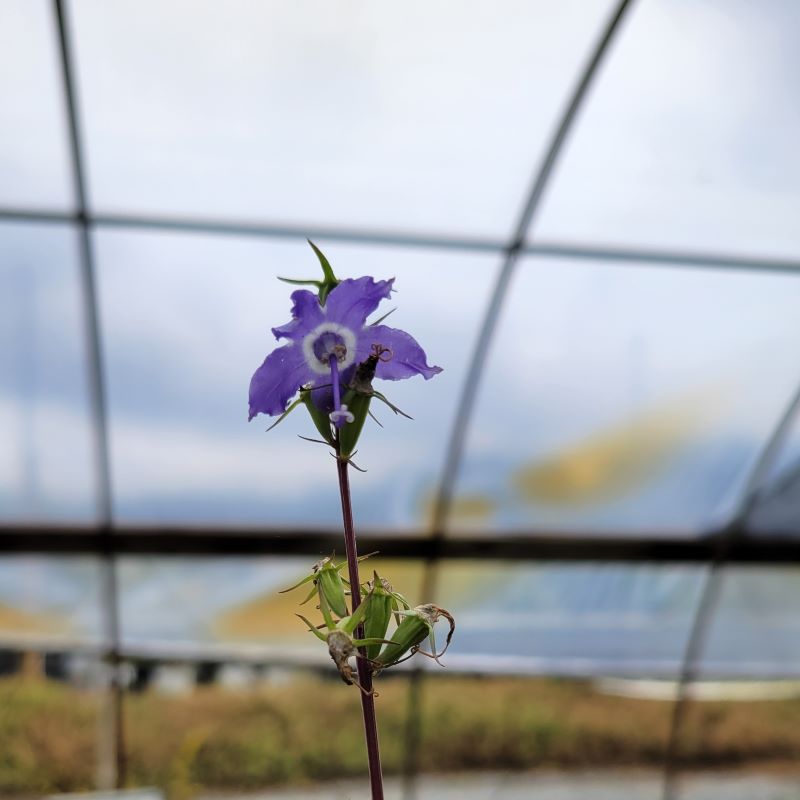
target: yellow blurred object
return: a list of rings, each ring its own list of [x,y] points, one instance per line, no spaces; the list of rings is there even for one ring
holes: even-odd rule
[[[457,495],[452,499],[449,509],[448,518],[451,522],[470,523],[484,522],[489,519],[496,510],[497,504],[491,497],[475,493]],[[435,507],[436,497],[435,493],[430,493],[422,499],[420,512],[425,524],[432,525]]]
[[[295,615],[308,587],[301,587],[296,593],[278,594],[277,590],[260,595],[224,611],[214,620],[212,627],[215,634],[222,639],[245,640],[257,641],[282,636],[300,636],[305,632]]]
[[[482,521],[490,517],[495,510],[496,504],[488,497],[476,494],[467,494],[454,497],[449,510],[449,519],[453,521]]]
[[[56,615],[42,614],[35,614],[0,603],[0,633],[9,632],[17,633],[54,634],[63,634],[69,630],[69,623]]]
[[[637,416],[629,422],[591,436],[587,440],[552,457],[521,468],[512,475],[513,486],[524,501],[540,504],[573,505],[614,499],[640,486],[666,465],[670,457],[677,453],[702,423],[709,405],[696,402],[698,398],[694,395],[691,400],[682,397],[678,403]]]

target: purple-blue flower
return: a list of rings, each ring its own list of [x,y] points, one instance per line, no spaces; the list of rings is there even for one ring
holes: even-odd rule
[[[388,298],[392,289],[393,279],[376,281],[371,277],[342,280],[327,296],[325,305],[321,305],[316,294],[307,290],[298,290],[292,293],[292,320],[285,325],[271,329],[277,339],[289,339],[288,343],[270,353],[252,377],[249,394],[249,420],[261,412],[275,417],[285,412],[288,402],[302,386],[330,385],[332,372],[340,376],[345,386],[356,365],[365,361],[378,345],[386,354],[377,363],[375,377],[387,380],[400,380],[419,374],[428,379],[441,372],[441,367],[428,365],[424,351],[414,338],[404,331],[383,325],[367,325],[367,317],[375,311],[382,300]],[[335,368],[331,368],[331,357],[336,359]]]

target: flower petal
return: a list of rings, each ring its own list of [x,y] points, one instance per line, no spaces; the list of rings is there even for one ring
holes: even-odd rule
[[[317,294],[307,290],[297,290],[292,293],[291,298],[293,302],[292,313],[292,320],[283,326],[272,328],[272,332],[276,339],[285,338],[300,339],[324,320],[324,313],[320,305]]]
[[[375,281],[371,276],[366,276],[356,279],[348,279],[341,281],[337,287],[332,290],[326,301],[325,312],[328,320],[336,322],[350,329],[357,330],[364,326],[367,318],[378,306],[382,300],[388,298],[391,292],[394,279]]]
[[[426,380],[443,371],[441,367],[428,365],[426,353],[414,338],[404,331],[386,326],[381,325],[364,327],[359,336],[358,351],[357,358],[359,362],[365,360],[374,344],[378,344],[392,351],[391,359],[378,363],[375,377],[386,380],[401,380],[421,373]]]
[[[285,411],[288,401],[302,385],[315,377],[306,363],[301,348],[292,344],[278,348],[268,355],[261,366],[255,372],[251,380],[249,392],[249,421],[260,412],[272,416],[280,415]]]

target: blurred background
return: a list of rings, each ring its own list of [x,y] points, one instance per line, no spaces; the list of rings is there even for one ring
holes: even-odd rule
[[[797,420],[800,322],[799,6],[791,0],[601,0],[366,3],[153,0],[0,0],[0,795],[26,797],[124,787],[148,796],[367,797],[357,694],[340,683],[325,652],[294,616],[299,595],[278,595],[322,556],[343,548],[335,469],[323,450],[296,437],[315,433],[300,411],[266,435],[266,417],[246,423],[249,376],[276,344],[269,329],[289,320],[289,288],[275,278],[317,276],[311,236],[341,276],[396,277],[394,326],[413,332],[443,374],[382,387],[414,421],[381,412],[363,435],[352,484],[361,548],[413,603],[437,602],[455,614],[458,628],[443,669],[415,661],[381,679],[378,711],[390,796],[400,798],[800,798],[800,425]]]

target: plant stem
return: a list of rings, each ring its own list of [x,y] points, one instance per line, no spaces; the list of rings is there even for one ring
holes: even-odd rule
[[[366,660],[365,648],[359,648],[362,657],[357,659],[359,681],[364,691],[360,691],[371,788],[372,800],[384,800],[383,788],[377,726],[374,701],[372,693],[372,678],[370,666]],[[357,609],[361,601],[357,546],[352,512],[347,461],[337,457],[337,466],[343,518],[344,534],[351,589],[352,613]],[[356,632],[356,638],[363,638],[363,626],[359,626]]]

